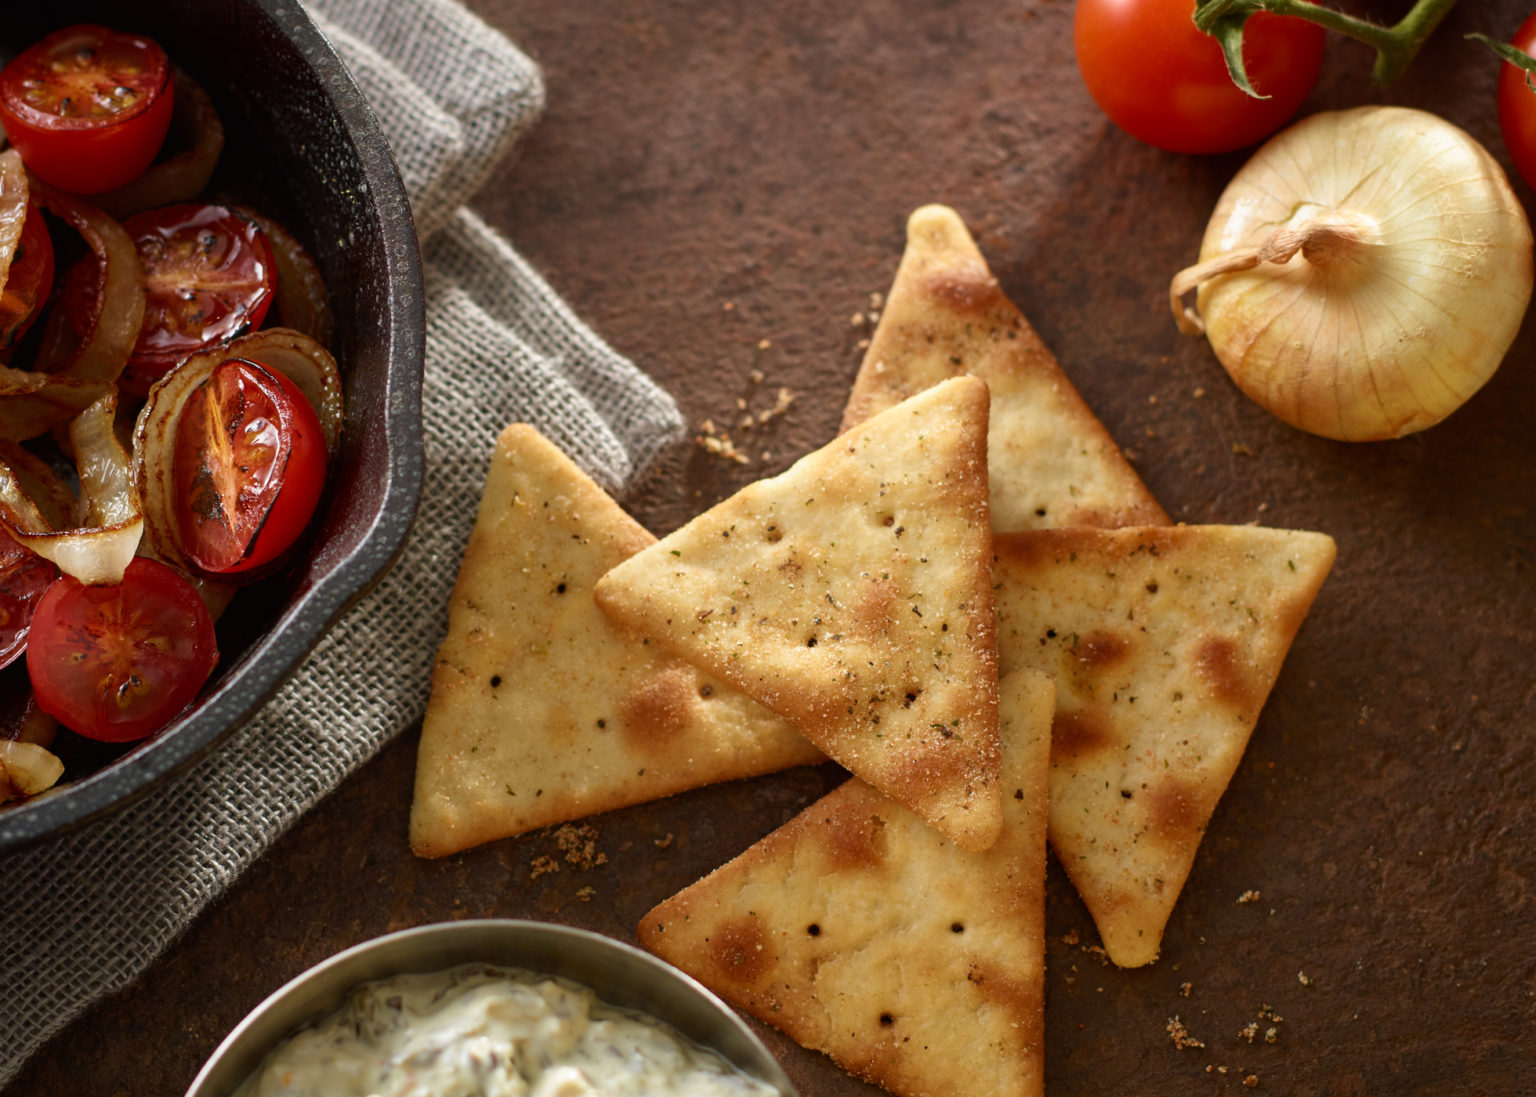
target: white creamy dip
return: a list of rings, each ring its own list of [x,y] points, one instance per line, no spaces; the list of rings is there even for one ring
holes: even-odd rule
[[[777,1089],[741,1072],[715,1054],[694,1045],[659,1020],[604,1004],[589,990],[570,982],[522,971],[471,965],[440,973],[404,975],[360,987],[340,1010],[278,1046],[237,1092],[236,1097],[631,1097],[777,1097]]]

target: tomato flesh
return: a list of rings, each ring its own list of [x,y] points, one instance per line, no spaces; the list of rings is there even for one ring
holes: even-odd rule
[[[17,250],[0,294],[0,356],[20,340],[37,316],[52,286],[54,275],[54,254],[51,239],[41,213],[35,205],[29,204]]]
[[[124,221],[124,228],[134,240],[145,280],[146,308],[139,337],[119,383],[129,394],[144,397],[152,385],[184,358],[215,347],[261,325],[275,297],[276,266],[267,236],[255,223],[223,206],[192,203],[145,211]],[[77,335],[86,336],[96,309],[97,259],[87,254],[66,275],[62,292],[65,312]]]
[[[164,140],[171,120],[174,95],[169,62],[160,46],[146,37],[118,32],[97,25],[83,24],[62,29],[23,51],[0,71],[0,122],[30,170],[52,184],[77,193],[100,193],[128,183],[150,165]]]
[[[0,529],[0,667],[7,666],[16,660],[26,648],[31,624],[37,604],[56,578],[57,571],[54,565],[21,545],[7,533]]]
[[[1090,93],[1107,116],[1131,136],[1165,150],[1184,153],[1216,153],[1244,147],[1272,134],[1294,114],[1310,93],[1320,71],[1326,38],[1323,28],[1308,21],[1261,12],[1251,16],[1244,28],[1243,60],[1252,85],[1269,99],[1250,98],[1231,82],[1218,41],[1198,30],[1193,22],[1194,0],[1078,0],[1074,22],[1074,43],[1080,72]]]
[[[121,743],[144,738],[166,724],[195,698],[218,660],[213,620],[192,584],[163,564],[137,557],[128,567],[121,585],[89,587],[66,575],[54,581],[37,605],[27,648],[27,670],[40,707],[64,725],[89,738]]]
[[[231,574],[265,566],[278,558],[297,541],[317,506],[324,484],[326,456],[319,416],[295,384],[279,372],[243,359],[229,359],[214,370],[205,384],[189,397],[177,420],[173,472],[178,503],[177,520],[183,549],[200,570],[215,574]]]

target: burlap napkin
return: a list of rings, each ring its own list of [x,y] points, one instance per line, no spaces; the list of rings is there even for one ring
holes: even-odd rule
[[[371,102],[395,151],[422,239],[427,307],[424,413],[426,476],[421,511],[403,556],[377,588],[330,632],[292,679],[245,729],[191,772],[125,810],[53,843],[0,859],[0,1086],[40,1044],[92,1002],[131,983],[278,835],[424,710],[431,658],[444,628],[446,603],[498,430],[515,418],[536,424],[607,488],[620,491],[683,426],[672,400],[582,324],[518,254],[463,204],[537,117],[544,95],[538,68],[504,38],[450,0],[310,0],[313,13]]]

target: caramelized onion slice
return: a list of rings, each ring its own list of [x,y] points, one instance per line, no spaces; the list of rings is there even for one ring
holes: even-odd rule
[[[137,342],[145,309],[144,281],[133,239],[119,224],[97,207],[35,179],[31,181],[33,199],[43,208],[66,221],[81,234],[96,260],[95,308],[86,333],[77,346],[58,360],[43,359],[37,368],[74,381],[115,383]]]
[[[14,474],[22,490],[33,502],[45,520],[55,529],[72,524],[75,504],[75,494],[49,463],[16,443],[0,440],[0,459]]]
[[[52,787],[63,775],[64,767],[60,759],[45,748],[34,743],[6,740],[0,740],[0,803],[35,795]]]
[[[224,145],[224,132],[221,121],[208,94],[191,76],[179,67],[173,66],[175,93],[168,142],[185,150],[153,164],[134,180],[117,189],[92,196],[99,207],[115,218],[122,219],[146,209],[193,200],[204,190],[217,164]]]
[[[278,318],[282,326],[305,333],[323,345],[330,346],[333,324],[328,294],[318,267],[304,248],[281,224],[249,208],[241,207],[238,212],[259,226],[267,236],[273,250],[277,276],[275,307]]]
[[[0,288],[5,284],[26,220],[29,189],[27,176],[19,154],[12,148],[0,153]]]
[[[20,441],[39,436],[75,417],[97,400],[115,390],[110,383],[89,382],[47,373],[21,370],[0,366],[0,439]]]
[[[69,430],[82,489],[73,526],[57,528],[51,525],[23,486],[22,478],[7,464],[0,462],[0,518],[16,541],[54,563],[61,571],[87,584],[117,584],[137,551],[144,524],[129,457],[112,430],[117,398],[115,392],[100,398],[74,419]]]
[[[233,358],[251,359],[288,376],[309,399],[319,418],[329,457],[334,457],[339,444],[343,413],[341,377],[335,360],[323,346],[303,333],[284,328],[272,328],[239,337],[221,347],[186,358],[154,385],[136,423],[133,441],[133,477],[143,505],[146,546],[156,558],[190,573],[196,569],[184,552],[178,527],[174,467],[177,422],[187,402],[221,363]]]

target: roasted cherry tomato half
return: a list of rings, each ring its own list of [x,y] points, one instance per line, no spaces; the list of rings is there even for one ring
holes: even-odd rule
[[[128,393],[139,396],[183,358],[219,345],[261,325],[275,297],[275,265],[269,241],[256,224],[223,206],[191,203],[146,211],[129,218],[123,225],[135,242],[146,285],[146,307],[140,335],[119,383]],[[63,289],[64,309],[78,335],[85,335],[95,310],[96,258],[87,254],[68,272]]]
[[[314,511],[325,483],[326,452],[319,418],[308,400],[290,379],[260,363],[232,358],[216,368],[205,383],[189,397],[177,420],[173,466],[178,510],[177,521],[184,551],[200,570],[214,574],[236,573],[270,564],[298,540]]]
[[[1324,28],[1308,21],[1261,12],[1250,17],[1244,28],[1243,59],[1251,84],[1268,99],[1251,98],[1232,84],[1218,41],[1198,30],[1192,21],[1196,0],[1078,0],[1074,20],[1074,42],[1079,68],[1090,94],[1109,118],[1134,137],[1165,150],[1184,153],[1215,153],[1249,146],[1280,128],[1307,99],[1320,71],[1325,45]]]
[[[1498,114],[1504,143],[1517,170],[1529,185],[1536,187],[1536,91],[1528,85],[1526,71],[1507,63],[1502,66],[1498,88]],[[1536,15],[1532,15],[1520,26],[1511,43],[1514,47],[1529,54],[1536,53]]]
[[[165,138],[172,117],[173,87],[169,62],[162,48],[150,39],[84,23],[60,30],[22,52],[0,71],[0,123],[30,169],[42,179],[64,189],[84,194],[99,193],[124,185],[142,173],[154,159]]]
[[[68,576],[58,578],[43,596],[34,612],[26,659],[28,673],[40,707],[50,715],[81,735],[102,741],[123,742],[144,738],[166,724],[195,698],[218,660],[213,621],[192,583],[164,565],[143,557],[130,562],[121,585],[87,586]]]
[[[21,545],[5,531],[0,530],[0,668],[9,665],[26,649],[29,632],[36,606],[58,575],[54,565]]]
[[[52,287],[54,275],[54,254],[51,240],[42,216],[36,206],[29,204],[21,236],[0,296],[0,354],[4,353],[22,337],[35,319]]]

